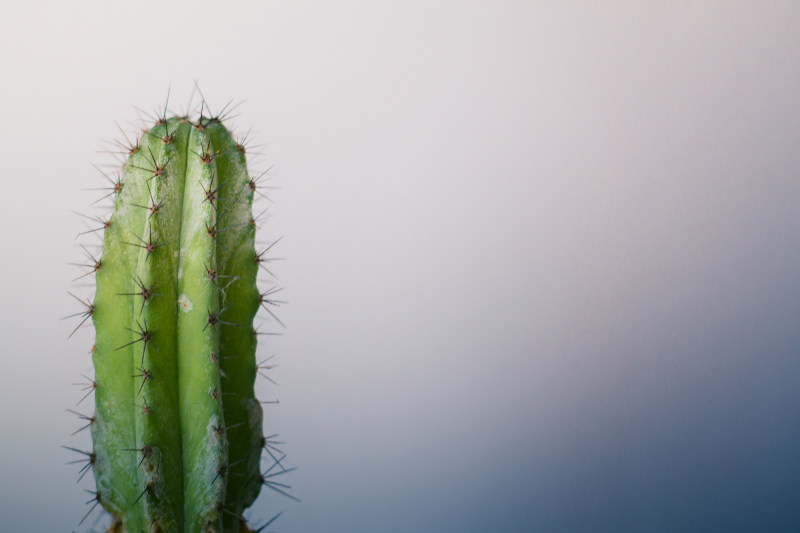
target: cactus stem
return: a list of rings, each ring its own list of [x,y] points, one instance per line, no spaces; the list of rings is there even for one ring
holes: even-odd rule
[[[267,216],[268,208],[254,218],[252,206],[255,195],[267,198],[263,185],[267,171],[252,180],[244,156],[259,150],[250,142],[250,133],[235,137],[221,122],[233,115],[239,104],[231,100],[216,113],[210,109],[198,87],[200,115],[168,116],[168,102],[151,112],[136,110],[151,121],[135,140],[124,132],[120,140],[109,142],[109,153],[123,165],[116,174],[101,167],[103,199],[113,198],[113,216],[79,215],[87,220],[81,236],[103,232],[102,266],[93,247],[87,249],[81,277],[96,273],[97,293],[72,316],[80,326],[92,317],[97,334],[92,354],[96,374],[84,387],[83,399],[94,392],[96,411],[92,417],[75,413],[92,432],[96,460],[83,453],[80,475],[93,468],[103,500],[99,503],[116,517],[109,532],[249,533],[243,514],[266,485],[285,493],[289,488],[267,472],[261,481],[262,455],[272,455],[274,475],[284,470],[275,440],[263,438],[261,403],[254,396],[253,386],[258,373],[273,382],[270,362],[255,363],[256,336],[280,334],[254,328],[253,319],[261,309],[283,327],[273,310],[283,302],[275,298],[276,287],[259,294],[257,278],[271,276],[269,255],[277,240],[256,253],[255,228]]]

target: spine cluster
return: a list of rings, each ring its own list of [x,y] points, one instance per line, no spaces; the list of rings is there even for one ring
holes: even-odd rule
[[[243,144],[236,142],[220,117],[203,116],[202,109],[198,118],[160,116],[135,141],[125,146],[126,159],[108,194],[113,197],[113,215],[102,222],[103,244],[101,256],[90,255],[89,273],[97,277],[94,301],[84,301],[83,321],[91,317],[96,333],[92,354],[95,376],[87,387],[94,391],[95,414],[83,417],[91,429],[94,450],[83,453],[86,461],[81,476],[91,468],[96,480],[95,501],[116,517],[116,526],[128,532],[236,532],[246,530],[242,513],[255,501],[263,484],[287,495],[287,486],[271,479],[286,472],[274,442],[262,431],[263,410],[254,393],[254,381],[262,368],[256,362],[257,331],[252,324],[259,309],[280,303],[271,298],[276,288],[260,293],[256,282],[261,266],[266,271],[267,250],[255,250],[256,221],[251,211],[259,183],[248,172]],[[264,449],[274,462],[262,473],[261,460]]]

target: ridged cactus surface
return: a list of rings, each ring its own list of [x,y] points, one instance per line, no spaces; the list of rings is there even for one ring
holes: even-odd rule
[[[96,479],[96,501],[116,517],[116,526],[127,532],[198,533],[247,531],[241,513],[255,501],[264,483],[280,492],[284,485],[269,481],[270,475],[287,471],[276,458],[273,474],[261,472],[261,451],[271,446],[262,429],[262,408],[255,396],[257,330],[253,327],[254,316],[266,300],[257,287],[257,274],[265,257],[256,251],[252,205],[257,183],[249,177],[243,145],[237,143],[220,118],[202,116],[196,119],[161,116],[127,148],[127,158],[113,188],[114,214],[103,225],[103,254],[92,266],[96,279],[96,294],[87,311],[97,331],[93,351],[95,412],[89,419],[94,449],[87,455]]]

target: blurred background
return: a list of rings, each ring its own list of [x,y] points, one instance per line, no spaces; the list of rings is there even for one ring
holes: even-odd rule
[[[265,427],[281,436],[298,504],[266,489],[248,515],[258,524],[283,511],[271,529],[286,532],[775,532],[800,530],[800,56],[800,4],[792,1],[565,2],[505,1],[178,2],[3,2],[0,24],[3,201],[0,408],[0,515],[4,532],[98,531],[108,523],[97,510],[79,527],[94,480],[79,482],[73,455],[59,446],[90,447],[87,432],[70,437],[80,422],[67,412],[81,397],[81,373],[91,376],[89,326],[66,339],[77,323],[58,319],[81,310],[66,290],[90,297],[91,287],[70,288],[82,255],[74,236],[92,225],[71,211],[100,215],[91,205],[104,181],[91,165],[110,163],[104,141],[141,126],[137,105],[149,114],[169,100],[171,109],[182,112],[197,80],[213,111],[240,101],[232,126],[263,147],[252,168],[273,167],[268,218],[260,238],[266,243],[282,235],[273,265],[288,301],[279,314],[286,328],[265,319],[265,328],[284,335],[266,338],[258,354],[280,365],[270,374],[280,385],[259,381],[259,394],[280,404],[266,406]],[[91,398],[77,409],[91,411]]]

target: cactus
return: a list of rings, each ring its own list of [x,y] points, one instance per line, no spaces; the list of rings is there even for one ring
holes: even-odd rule
[[[252,325],[258,309],[276,302],[257,288],[257,274],[268,258],[256,249],[252,206],[258,180],[249,177],[243,144],[236,141],[224,124],[224,116],[203,116],[204,102],[198,117],[167,117],[166,106],[153,125],[125,148],[127,158],[108,195],[113,196],[113,215],[102,224],[104,250],[99,258],[92,257],[89,273],[96,276],[96,290],[93,302],[86,301],[81,324],[91,317],[96,332],[91,354],[96,376],[85,387],[95,394],[95,415],[83,416],[91,430],[93,450],[86,453],[81,475],[92,469],[96,482],[94,506],[99,504],[115,517],[111,531],[176,533],[249,532],[242,514],[256,499],[263,484],[290,497],[287,486],[271,478],[289,471],[271,451],[277,449],[262,429],[262,408],[253,391],[259,369],[255,356],[258,332]],[[260,470],[263,449],[275,460],[265,474]]]

